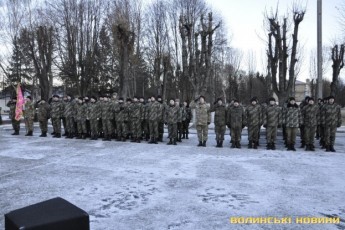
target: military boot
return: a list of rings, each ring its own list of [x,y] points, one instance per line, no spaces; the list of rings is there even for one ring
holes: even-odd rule
[[[254,143],[253,146],[254,149],[258,149],[258,142],[256,141],[252,142]]]
[[[219,147],[222,148],[223,146],[223,141],[219,141]]]
[[[201,142],[200,140],[198,146],[197,144],[198,147],[203,146],[202,140]]]
[[[330,151],[332,152],[336,152],[336,150],[335,150],[333,145],[330,145]]]
[[[55,133],[57,134],[53,137],[57,138],[61,138],[61,133]]]
[[[252,149],[252,141],[249,141],[248,145],[248,149]]]
[[[15,130],[14,133],[10,134],[13,135],[19,135],[19,130]]]
[[[141,143],[141,137],[138,137],[136,141],[136,143]]]
[[[231,148],[236,148],[236,142],[232,142],[231,144]]]
[[[294,144],[291,144],[291,149],[292,151],[296,151]]]
[[[310,144],[309,147],[310,147],[310,151],[315,151],[315,148],[313,144]]]
[[[190,139],[188,137],[188,134],[190,133],[186,132],[186,139]]]
[[[182,136],[182,139],[186,139],[185,132],[184,132]]]
[[[218,139],[217,142],[216,148],[220,147],[220,144]]]
[[[236,148],[241,149],[241,146],[240,141],[239,141],[235,142],[235,144]]]
[[[176,138],[173,138],[173,145],[177,145],[176,140]]]
[[[170,138],[169,143],[168,141],[167,145],[172,145],[173,143],[172,138]]]
[[[304,148],[305,146],[305,142],[303,140],[300,147],[300,148]]]
[[[310,145],[308,144],[306,144],[305,149],[305,151],[310,151]]]
[[[271,143],[271,150],[276,150],[275,143]]]
[[[271,150],[272,144],[271,143],[267,143],[266,148],[267,150]]]
[[[154,144],[158,144],[158,142],[159,138],[153,138],[153,142]]]
[[[33,131],[28,131],[28,133],[24,136],[33,136]]]
[[[202,144],[203,147],[206,147],[206,141],[203,141]]]
[[[181,142],[182,142],[182,136],[180,132],[178,135],[178,140],[176,141]]]
[[[82,139],[82,134],[80,133],[78,133],[76,139]]]
[[[132,138],[130,142],[137,142],[137,138]]]
[[[330,152],[331,151],[330,146],[331,145],[326,145],[325,149],[326,147],[326,152]]]
[[[47,137],[47,132],[42,132],[40,136],[38,137]]]

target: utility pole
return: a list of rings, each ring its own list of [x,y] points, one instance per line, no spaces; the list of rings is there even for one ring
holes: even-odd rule
[[[318,98],[322,98],[323,96],[323,90],[322,83],[323,85],[322,78],[323,71],[322,66],[322,31],[322,0],[317,0],[317,96]]]

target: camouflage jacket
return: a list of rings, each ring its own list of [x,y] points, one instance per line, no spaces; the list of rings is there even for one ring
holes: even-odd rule
[[[320,113],[319,106],[314,104],[315,105],[308,105],[304,106],[302,110],[301,111],[303,122],[304,125],[309,127],[312,126],[316,126],[320,124]]]
[[[282,125],[283,121],[282,120],[282,110],[279,106],[275,105],[268,105],[263,113],[263,125],[269,127],[276,127]]]
[[[148,120],[151,121],[156,121],[161,122],[164,118],[164,105],[156,101],[155,102],[151,102],[151,103],[148,108]]]
[[[214,124],[217,126],[225,126],[227,123],[227,110],[225,106],[226,105],[221,105],[215,104],[217,105],[212,106],[210,112],[215,112],[214,119]]]
[[[180,111],[180,107],[174,106],[167,106],[165,109],[165,111],[164,122],[170,124],[174,124],[178,122],[178,118],[180,115],[179,116]]]
[[[286,127],[294,128],[298,128],[299,126],[303,124],[303,122],[300,110],[297,104],[291,105],[292,104],[288,104],[283,113],[283,121]]]
[[[65,111],[64,113],[65,109],[65,108],[68,102],[67,102],[63,100],[61,101],[62,111],[63,109],[62,117],[66,117],[65,115]]]
[[[11,119],[15,119],[15,117],[16,103],[14,102],[10,101],[6,104],[8,105],[6,106],[10,108],[9,117]]]
[[[245,112],[244,108],[240,105],[238,106],[230,106],[228,107],[227,118],[227,125],[231,127],[232,128],[241,128],[246,125],[246,119]]]
[[[90,102],[88,108],[88,116],[90,120],[95,120],[99,118],[100,118],[100,111],[99,104],[97,102],[91,103],[93,102]]]
[[[145,113],[143,105],[139,102],[134,102],[128,106],[128,110],[130,118],[130,120],[138,120],[142,121],[144,117]]]
[[[128,109],[126,104],[124,103],[118,103],[115,108],[115,114],[116,122],[121,122],[128,121],[129,117]]]
[[[48,104],[49,103],[43,102],[45,103],[40,103],[38,106],[38,112],[37,117],[38,115],[38,121],[47,121],[49,118],[50,108]]]
[[[78,121],[85,121],[87,117],[87,106],[84,104],[82,104],[78,103],[76,107],[77,108],[76,119]]]
[[[64,109],[64,117],[68,118],[73,117],[75,117],[75,112],[76,114],[75,108],[76,110],[75,102],[71,100],[72,101],[65,102]]]
[[[32,102],[26,102],[23,108],[23,112],[24,118],[30,119],[34,119],[35,115],[35,108]]]
[[[249,127],[256,126],[261,126],[262,122],[262,109],[260,105],[249,105],[246,109],[245,111],[246,115],[247,126]]]
[[[188,107],[184,107],[184,113],[182,115],[182,120],[185,121],[189,121],[189,122],[191,121],[193,116],[192,117],[192,112],[190,108]]]
[[[196,115],[195,120],[196,120],[195,124],[198,125],[206,125],[211,122],[210,107],[210,105],[205,103],[202,104],[198,102],[196,104],[193,100],[190,105],[191,109],[195,109],[195,113]]]
[[[54,119],[55,118],[61,118],[63,113],[63,108],[61,102],[62,101],[52,101],[50,105],[50,113],[51,113],[50,117]]]
[[[183,117],[185,112],[185,108],[182,106],[178,106],[179,110],[178,116],[177,119],[178,124],[179,123],[183,121]]]
[[[340,106],[334,103],[332,104],[326,104],[324,105],[321,111],[321,124],[325,126],[336,127],[340,127],[342,123],[341,113],[341,109]]]
[[[100,104],[101,114],[102,121],[103,120],[112,120],[114,117],[114,109],[112,103],[108,101],[106,103],[105,101]]]

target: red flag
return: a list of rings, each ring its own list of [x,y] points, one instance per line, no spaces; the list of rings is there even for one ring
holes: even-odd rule
[[[20,82],[17,86],[17,98],[15,114],[15,118],[18,122],[21,118],[23,113],[23,106],[25,103],[25,102],[20,85]]]

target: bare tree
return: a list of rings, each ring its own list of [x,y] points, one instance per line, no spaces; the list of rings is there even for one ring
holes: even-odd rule
[[[293,12],[293,27],[291,37],[291,42],[290,42],[289,35],[288,19],[285,15],[280,22],[277,10],[276,13],[266,17],[268,25],[267,32],[268,30],[268,47],[267,52],[269,67],[272,78],[273,89],[279,99],[279,103],[281,104],[292,94],[296,77],[296,64],[298,61],[297,55],[298,49],[298,38],[299,24],[303,21],[306,10],[294,7]],[[291,44],[291,47],[288,46]]]
[[[343,44],[342,46],[341,44],[339,49],[339,45],[335,45],[332,49],[332,63],[333,61],[332,68],[333,72],[332,73],[332,81],[330,86],[331,88],[331,95],[336,96],[337,94],[339,83],[339,77],[341,69],[344,67],[344,59],[345,45]]]

